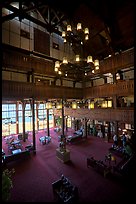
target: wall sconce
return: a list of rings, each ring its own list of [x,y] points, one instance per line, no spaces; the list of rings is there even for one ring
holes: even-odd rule
[[[110,109],[112,106],[112,101],[108,101],[107,104],[107,105]]]
[[[77,103],[76,102],[72,102],[72,109],[76,109],[77,107]]]
[[[94,109],[94,102],[89,102],[88,105],[88,109]]]
[[[51,109],[52,107],[52,103],[51,102],[47,102],[46,105],[46,109]]]
[[[57,110],[58,109],[62,109],[62,103],[60,102],[59,104],[59,101],[56,105]]]
[[[102,104],[102,108],[107,108],[107,101],[103,101]]]

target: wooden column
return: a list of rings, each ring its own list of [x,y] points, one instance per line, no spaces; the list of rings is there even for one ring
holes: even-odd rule
[[[117,136],[118,134],[118,121],[114,121],[115,133]]]
[[[55,126],[55,117],[53,112],[53,129]]]
[[[117,96],[116,95],[112,97],[113,99],[113,108],[115,108],[116,110],[117,106]]]
[[[45,109],[47,110],[47,136],[51,136],[50,135],[49,122],[49,109]]]
[[[36,106],[36,116],[37,128],[37,132],[39,129],[39,122],[38,113],[39,103],[37,103]]]
[[[84,129],[85,133],[85,137],[87,138],[88,134],[87,133],[87,121],[88,121],[86,117],[85,120],[85,126],[84,124],[85,130]]]
[[[16,134],[20,133],[19,132],[19,124],[18,119],[19,121],[18,116],[18,110],[19,102],[17,102],[16,105]]]
[[[64,135],[64,129],[65,125],[64,116],[64,103],[62,98],[62,135]]]
[[[22,117],[23,125],[23,141],[25,142],[26,141],[25,136],[25,110],[26,102],[24,101],[22,101],[22,115],[23,119]]]
[[[35,117],[34,104],[34,100],[33,97],[31,101],[32,113],[32,117],[33,131],[33,149],[36,154],[36,145],[35,132]]]
[[[68,118],[67,120],[67,115],[65,118],[65,125],[66,131],[68,131],[68,127],[67,122]]]
[[[113,73],[113,83],[116,83],[117,81],[116,77],[116,73]]]

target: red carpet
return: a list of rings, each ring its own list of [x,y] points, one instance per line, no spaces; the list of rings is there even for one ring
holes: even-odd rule
[[[46,145],[41,145],[39,141],[39,136],[46,134],[42,132],[36,135],[37,139],[36,144],[37,152],[35,156],[32,152],[30,159],[23,161],[18,162],[9,168],[15,167],[15,174],[13,178],[13,188],[11,192],[11,198],[9,202],[55,202],[52,189],[52,183],[59,178],[63,174],[68,177],[70,181],[78,187],[79,191],[79,202],[102,203],[114,203],[130,201],[132,200],[131,190],[130,185],[132,181],[128,182],[124,181],[122,176],[117,175],[113,177],[109,177],[105,178],[97,172],[92,168],[87,168],[87,163],[86,161],[88,156],[93,155],[96,159],[100,159],[104,160],[104,157],[108,152],[109,147],[111,147],[111,143],[107,143],[103,139],[91,136],[88,136],[87,140],[83,141],[73,144],[68,144],[66,148],[70,150],[70,155],[71,159],[68,163],[64,164],[56,158],[56,149],[58,146],[58,134],[51,130],[51,134],[52,140],[50,144]],[[70,135],[70,132],[67,134]]]

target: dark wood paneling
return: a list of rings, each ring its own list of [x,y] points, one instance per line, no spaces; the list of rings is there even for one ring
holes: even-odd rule
[[[129,67],[134,66],[134,49],[132,49],[130,50],[125,52],[114,56],[110,58],[108,58],[100,62],[100,71],[101,73],[105,73],[109,72],[114,73],[119,70],[123,68],[125,68]]]
[[[86,118],[92,120],[109,121],[113,122],[114,121],[119,121],[130,124],[134,124],[134,110],[128,110],[127,108],[127,112],[124,108],[124,110],[114,109],[97,109],[90,110],[86,108],[82,108],[74,110],[69,108],[65,108],[65,115],[70,115],[71,117],[80,118]]]
[[[32,67],[35,73],[39,73],[51,75],[55,76],[54,69],[54,65],[53,61],[49,61],[45,59],[40,58],[36,58],[26,54],[24,54],[20,52],[11,51],[10,49],[8,50],[7,48],[3,50],[3,57],[2,66],[8,68],[12,68],[14,69],[27,71],[31,70]],[[109,72],[114,73],[123,68],[134,66],[134,49],[133,49],[131,50],[130,50],[121,54],[122,55],[117,55],[111,58],[105,59],[105,60],[100,62],[100,69],[99,73],[105,73]]]
[[[130,80],[126,81],[120,80],[122,81],[119,81],[115,84],[106,84],[94,87],[84,89],[84,96],[85,98],[102,97],[107,97],[116,95],[121,96],[133,95],[134,93],[134,80]]]
[[[2,96],[3,100],[15,99],[18,100],[25,98],[33,97],[35,99],[41,100],[45,100],[48,98],[62,98],[66,99],[77,98],[81,99],[83,96],[83,90],[79,88],[64,87],[56,86],[54,87],[52,86],[38,85],[30,83],[19,82],[9,81],[4,81],[3,79],[2,84]]]
[[[34,50],[40,53],[42,53],[46,55],[50,56],[50,38],[49,34],[46,33],[38,29],[34,28]]]
[[[38,85],[30,83],[19,82],[9,81],[4,81],[3,79],[2,86],[2,95],[3,97],[7,96],[12,97],[12,96],[16,97],[20,96],[20,92],[24,95],[21,97],[26,97],[32,95],[36,98],[40,99],[41,98],[67,98],[88,98],[103,97],[114,96],[114,95],[118,96],[122,96],[133,95],[134,93],[134,80],[132,80],[120,82],[116,84],[105,84],[103,85],[90,88],[83,89],[79,88],[75,88],[67,87]]]

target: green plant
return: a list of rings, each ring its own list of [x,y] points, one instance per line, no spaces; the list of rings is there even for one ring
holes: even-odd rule
[[[11,188],[13,188],[12,176],[15,171],[14,169],[11,170],[5,169],[2,174],[2,201],[6,202],[7,201],[9,200],[10,196],[10,192]]]

